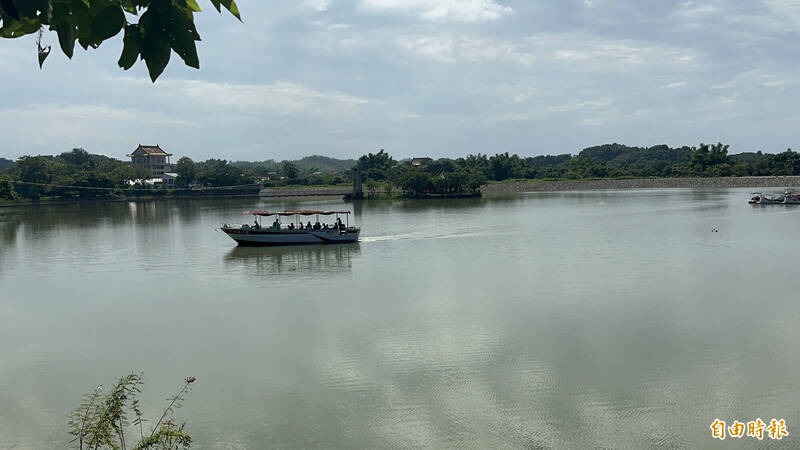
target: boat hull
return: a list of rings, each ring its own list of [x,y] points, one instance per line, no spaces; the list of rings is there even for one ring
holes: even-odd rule
[[[290,245],[313,244],[325,244],[348,243],[357,242],[360,234],[360,229],[354,228],[349,228],[341,231],[336,229],[312,231],[298,230],[266,230],[231,228],[222,228],[221,230],[234,240],[240,246],[271,246]]]

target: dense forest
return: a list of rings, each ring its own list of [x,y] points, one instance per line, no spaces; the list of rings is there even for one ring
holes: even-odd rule
[[[757,152],[729,154],[729,146],[721,143],[691,147],[672,148],[664,145],[649,147],[631,147],[616,143],[586,148],[576,155],[566,154],[525,157],[505,152],[493,155],[473,154],[459,158],[422,159],[396,161],[385,151],[363,155],[357,160],[343,160],[316,155],[293,161],[228,162],[222,158],[196,162],[187,157],[179,158],[173,169],[178,175],[176,187],[168,189],[162,185],[145,183],[150,174],[144,169],[116,159],[76,149],[53,156],[24,156],[15,161],[0,158],[0,200],[13,200],[21,198],[122,196],[143,190],[157,194],[168,194],[176,189],[245,185],[258,183],[264,186],[305,185],[335,185],[349,182],[352,168],[358,168],[367,191],[377,185],[394,185],[410,196],[439,195],[472,195],[484,183],[523,179],[536,180],[663,177],[695,177],[800,175],[800,154],[789,149],[777,154]]]
[[[752,153],[728,154],[729,146],[721,143],[711,145],[701,144],[697,147],[672,148],[665,145],[649,147],[631,147],[615,143],[587,148],[575,156],[568,154],[521,157],[515,154],[499,153],[492,156],[476,154],[454,159],[443,158],[434,160],[429,158],[396,162],[383,151],[362,156],[357,163],[364,181],[389,182],[401,188],[406,194],[414,196],[426,194],[472,193],[485,181],[581,179],[618,178],[759,176],[772,175],[800,175],[800,155],[790,149],[778,154]]]

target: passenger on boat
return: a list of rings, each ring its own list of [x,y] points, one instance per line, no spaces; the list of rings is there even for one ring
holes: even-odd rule
[[[327,223],[325,224],[323,224],[323,228],[321,229],[326,230],[329,228],[329,227]]]
[[[293,230],[294,228],[294,224],[292,223],[290,223],[288,227],[289,230]]]
[[[312,225],[310,221],[308,221],[306,228],[307,230],[311,231],[313,229]]]
[[[253,228],[256,229],[260,229],[260,225],[256,219],[254,222],[254,224]]]
[[[273,228],[278,229],[280,228],[280,225],[277,219],[273,222],[273,225],[272,223]]]
[[[314,225],[313,229],[316,231],[321,229],[321,225],[319,221],[317,221]]]

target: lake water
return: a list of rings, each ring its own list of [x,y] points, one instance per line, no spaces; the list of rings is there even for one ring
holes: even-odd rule
[[[751,207],[745,190],[645,190],[526,194],[510,198],[347,203],[336,200],[197,199],[107,203],[93,202],[0,209],[0,449],[65,448],[69,439],[65,419],[82,394],[132,371],[144,371],[146,381],[142,401],[151,417],[187,375],[198,379],[177,417],[186,421],[199,449],[272,448],[748,448],[778,444],[767,437],[713,440],[709,426],[715,420],[785,419],[789,433],[780,447],[800,447],[800,238],[800,207]],[[363,227],[362,243],[335,246],[242,248],[216,229],[222,222],[251,220],[238,212],[250,209],[355,208],[351,220]]]

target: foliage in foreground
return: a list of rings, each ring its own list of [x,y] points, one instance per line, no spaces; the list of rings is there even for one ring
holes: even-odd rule
[[[99,47],[102,43],[123,32],[123,49],[117,64],[126,71],[135,64],[138,58],[144,60],[151,78],[154,82],[167,66],[172,51],[178,54],[187,66],[199,69],[199,60],[195,43],[201,39],[194,22],[194,14],[202,10],[196,0],[0,0],[0,38],[15,38],[39,32],[38,47],[38,57],[40,68],[51,51],[51,46],[41,44],[45,29],[56,33],[61,50],[67,57],[72,58],[76,41],[85,50]],[[218,12],[223,6],[232,14],[241,20],[238,8],[234,0],[210,0]],[[131,22],[129,18],[138,16],[138,22]]]
[[[143,380],[142,374],[133,373],[121,378],[115,386],[104,395],[100,386],[94,392],[85,395],[82,402],[70,415],[69,421],[70,433],[73,437],[72,443],[80,450],[89,449],[139,450],[152,449],[188,449],[191,445],[192,439],[185,429],[185,422],[178,424],[173,418],[175,410],[181,407],[184,397],[190,390],[196,379],[192,377],[187,377],[178,392],[167,399],[168,403],[158,419],[151,426],[146,424],[137,396],[141,391]]]

